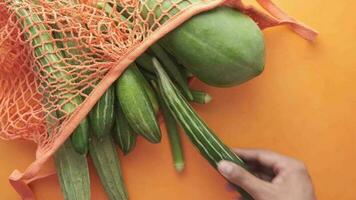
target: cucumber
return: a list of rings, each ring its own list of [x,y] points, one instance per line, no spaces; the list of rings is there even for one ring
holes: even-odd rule
[[[77,153],[68,139],[57,151],[54,155],[55,166],[56,168],[57,174],[64,197],[65,200],[90,200],[90,184],[89,171],[86,156]]]
[[[162,68],[158,60],[154,59],[154,64],[158,78],[159,88],[164,100],[175,117],[179,121],[185,132],[189,138],[205,159],[215,168],[217,168],[217,163],[223,160],[231,161],[241,166],[246,168],[245,163],[224,144],[196,113],[184,97],[174,85],[166,73]],[[242,194],[246,199],[253,199],[250,195],[243,191]]]
[[[89,153],[93,161],[96,171],[98,174],[105,191],[108,196],[110,200],[127,200],[128,196],[126,190],[122,176],[121,171],[119,159],[111,134],[106,134],[99,138],[94,135],[92,135],[89,145]]]
[[[104,94],[99,100],[92,110],[90,111],[89,116],[90,123],[92,130],[93,135],[97,137],[101,137],[110,133],[112,130],[114,123],[114,110],[115,92],[115,88],[116,87],[112,86],[108,88],[108,89]]]
[[[129,154],[134,148],[136,144],[136,139],[137,135],[130,126],[123,112],[119,103],[116,103],[116,107],[115,105],[116,111],[116,116],[114,130],[112,133],[115,141],[119,146],[122,151],[125,155]]]
[[[159,43],[196,76],[201,80],[209,85],[221,87],[228,87],[243,83],[259,75],[264,70],[265,56],[265,49],[263,37],[261,31],[255,22],[249,17],[231,8],[221,7],[197,15],[184,23],[161,39]],[[174,14],[171,10],[169,13]]]
[[[146,89],[145,82],[148,84],[143,76],[134,63],[132,63],[124,72],[118,80],[116,84],[116,94],[119,100],[122,109],[127,119],[129,124],[133,129],[137,133],[141,135],[145,138],[152,143],[159,143],[161,139],[161,134],[159,126],[157,121],[155,112],[153,106]]]

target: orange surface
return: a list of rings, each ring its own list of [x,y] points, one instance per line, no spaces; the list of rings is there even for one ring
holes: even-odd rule
[[[321,34],[315,44],[311,45],[283,27],[270,29],[265,31],[267,50],[267,63],[265,72],[259,77],[250,82],[234,88],[226,89],[219,89],[196,83],[195,87],[208,91],[215,98],[210,104],[196,107],[199,113],[227,144],[233,147],[252,147],[267,148],[302,159],[308,166],[316,187],[318,198],[325,200],[341,199],[352,200],[356,199],[356,194],[353,189],[356,182],[356,123],[354,115],[356,108],[356,93],[354,88],[356,84],[356,2],[352,0],[337,1],[323,0],[300,1],[294,0],[274,0],[277,4],[294,16],[318,30]],[[232,200],[235,194],[225,191],[225,182],[197,153],[187,139],[183,137],[186,156],[186,171],[182,174],[177,174],[172,167],[166,136],[160,145],[152,145],[140,139],[134,153],[122,159],[124,173],[131,200],[181,199],[192,200]],[[0,142],[0,199],[10,200],[19,198],[7,181],[8,175],[16,168],[22,170],[34,159],[35,145],[22,141]],[[62,199],[59,186],[55,177],[35,182],[32,186],[39,200],[50,200]],[[107,199],[96,177],[93,173],[92,196],[95,200]],[[49,162],[47,169],[54,167]]]

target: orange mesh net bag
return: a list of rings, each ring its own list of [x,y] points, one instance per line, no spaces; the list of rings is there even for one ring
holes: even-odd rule
[[[37,144],[36,158],[32,164],[23,172],[16,170],[10,175],[10,182],[23,199],[36,199],[28,184],[37,179],[49,176],[40,172],[41,167],[56,151],[72,133],[111,84],[118,78],[125,68],[150,46],[163,36],[194,15],[221,6],[228,6],[236,8],[253,18],[261,29],[284,24],[289,26],[292,30],[308,40],[314,40],[317,33],[311,29],[291,18],[269,0],[257,0],[267,13],[262,12],[251,6],[244,5],[240,0],[110,0],[93,1],[62,0],[0,0],[0,133],[0,138],[7,140],[20,139],[31,140]]]

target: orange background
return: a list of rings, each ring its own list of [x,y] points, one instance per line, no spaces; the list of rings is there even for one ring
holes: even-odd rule
[[[267,63],[265,72],[259,77],[243,85],[228,89],[218,89],[197,83],[193,86],[208,91],[214,98],[210,104],[203,106],[195,106],[199,113],[227,144],[233,147],[255,147],[271,149],[304,160],[308,166],[316,188],[318,199],[329,200],[337,199],[346,200],[356,200],[354,189],[356,185],[356,121],[354,115],[356,111],[356,1],[352,0],[335,1],[329,0],[311,0],[307,1],[289,0],[276,0],[274,1],[292,15],[321,32],[315,44],[308,43],[284,27],[275,28],[264,31],[267,49]],[[160,145],[152,145],[140,139],[134,153],[122,159],[123,170],[131,200],[177,199],[196,200],[231,200],[236,195],[225,190],[225,181],[198,155],[185,136],[183,140],[186,157],[186,171],[178,175],[172,167],[167,138],[165,137]],[[8,175],[16,168],[22,170],[34,160],[35,145],[24,141],[14,141],[10,142],[0,141],[0,199],[10,200],[19,198],[7,181]],[[39,200],[50,200],[62,199],[56,176],[31,184]],[[91,166],[92,176],[92,197],[96,200],[107,199]],[[47,167],[51,168],[53,164],[49,163]]]

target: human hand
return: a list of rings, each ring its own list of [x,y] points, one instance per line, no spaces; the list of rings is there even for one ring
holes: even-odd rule
[[[239,166],[231,162],[225,161],[218,162],[218,169],[223,176],[232,183],[241,187],[247,192],[256,200],[316,200],[312,182],[305,165],[301,161],[269,151],[253,149],[236,149],[235,153],[245,161],[251,173]]]

